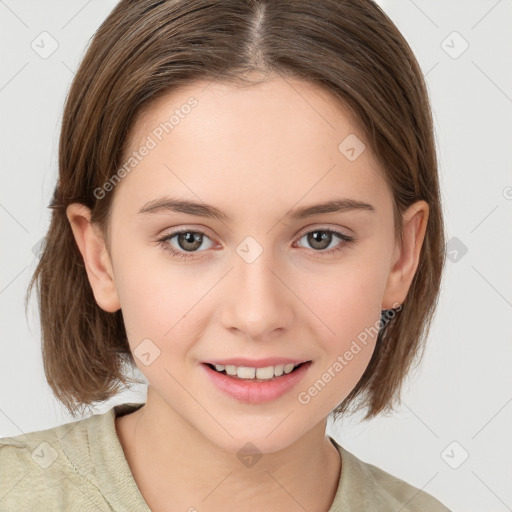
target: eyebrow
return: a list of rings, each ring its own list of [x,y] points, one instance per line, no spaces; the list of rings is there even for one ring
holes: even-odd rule
[[[163,197],[147,203],[139,209],[138,214],[169,212],[174,212],[183,213],[191,215],[216,219],[220,221],[233,221],[231,217],[214,206],[204,203],[198,203],[190,201],[168,197]],[[374,206],[359,200],[342,198],[344,199],[335,199],[317,204],[295,208],[288,212],[285,216],[289,216],[293,219],[302,219],[321,214],[334,213],[357,210],[375,212]]]

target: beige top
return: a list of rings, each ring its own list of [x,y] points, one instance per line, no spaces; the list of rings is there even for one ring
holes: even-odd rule
[[[151,512],[139,490],[131,472],[116,432],[114,418],[138,409],[142,404],[126,403],[114,407],[107,412],[45,430],[0,439],[0,512],[37,511],[96,511]],[[337,491],[333,503],[327,512],[371,511],[386,512],[444,512],[449,510],[433,497],[380,469],[362,461],[340,446],[334,439],[329,438],[341,455],[342,469]]]

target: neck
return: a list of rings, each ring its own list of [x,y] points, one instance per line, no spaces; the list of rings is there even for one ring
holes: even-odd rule
[[[285,508],[290,511],[327,512],[332,503],[337,489],[341,467],[339,453],[325,434],[326,419],[287,447],[272,453],[258,454],[252,457],[226,450],[213,443],[171,409],[155,391],[149,386],[146,404],[135,412],[116,419],[116,429],[127,460],[140,491],[152,511],[169,510],[169,503],[173,503],[173,510],[200,511],[250,510],[281,511]]]

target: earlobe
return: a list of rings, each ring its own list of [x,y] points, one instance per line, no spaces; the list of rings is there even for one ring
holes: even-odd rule
[[[403,244],[396,243],[391,267],[387,282],[383,299],[382,309],[390,309],[404,302],[418,266],[421,249],[424,241],[428,219],[429,209],[428,204],[424,201],[417,201],[409,207],[403,215]]]
[[[71,226],[75,240],[83,259],[89,281],[97,304],[104,310],[108,312],[114,312],[120,309],[120,304],[115,283],[111,259],[107,249],[103,235],[98,226],[91,222],[91,211],[84,204],[74,203],[67,207],[66,214]]]

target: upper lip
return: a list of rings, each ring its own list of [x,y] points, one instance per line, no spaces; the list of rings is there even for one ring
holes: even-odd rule
[[[230,358],[204,361],[205,363],[215,365],[233,365],[238,367],[243,366],[243,367],[262,368],[273,366],[291,364],[297,365],[309,361],[304,359],[296,359],[280,357],[276,357],[274,358],[251,359],[245,358]]]

